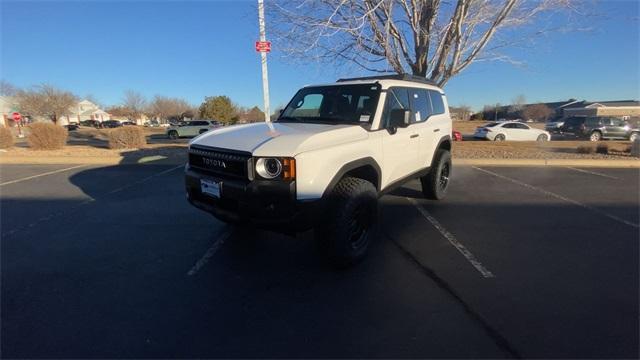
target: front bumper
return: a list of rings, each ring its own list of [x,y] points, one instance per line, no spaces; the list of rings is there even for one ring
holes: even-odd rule
[[[285,233],[301,232],[312,228],[316,223],[321,210],[321,200],[305,201],[296,200],[295,182],[291,182],[260,180],[253,181],[224,178],[194,170],[187,165],[185,169],[185,182],[187,199],[194,206],[213,215],[223,221],[238,224],[245,224]],[[201,178],[219,182],[221,186],[220,199],[201,193]]]

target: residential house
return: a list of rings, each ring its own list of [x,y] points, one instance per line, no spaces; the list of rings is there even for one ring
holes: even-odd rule
[[[90,101],[86,100],[82,100],[75,105],[70,109],[70,114],[65,116],[60,117],[59,122],[60,125],[66,125],[72,122],[78,123],[82,121],[89,120],[97,120],[101,122],[103,121],[110,120],[111,118],[110,114],[101,109],[95,104]]]
[[[564,108],[563,114],[565,117],[574,116],[614,116],[626,118],[633,117],[640,117],[640,101],[634,100],[618,100],[616,101],[597,101],[591,102],[583,101],[572,104]]]

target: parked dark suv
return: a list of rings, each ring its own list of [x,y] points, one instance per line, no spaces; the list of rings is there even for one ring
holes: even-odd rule
[[[622,139],[634,141],[640,134],[639,130],[630,125],[621,118],[613,117],[568,117],[561,128],[561,133],[567,136],[573,136],[577,138],[584,138],[593,141],[598,141],[604,139]]]

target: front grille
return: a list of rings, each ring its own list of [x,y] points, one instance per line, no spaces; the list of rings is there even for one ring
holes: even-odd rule
[[[192,145],[189,150],[189,163],[190,167],[198,171],[218,175],[244,179],[248,179],[251,159],[251,153]]]

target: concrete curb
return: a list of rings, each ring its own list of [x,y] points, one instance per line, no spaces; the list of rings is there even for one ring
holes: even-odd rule
[[[588,167],[611,168],[640,168],[640,159],[636,160],[616,159],[607,160],[595,159],[475,159],[453,158],[454,165],[483,166],[529,166],[533,167],[552,166],[567,166]]]
[[[147,157],[134,158],[120,156],[98,157],[79,157],[69,156],[39,157],[0,157],[0,164],[9,165],[9,164],[18,165],[47,165],[58,164],[62,165],[71,164],[98,165],[115,165],[138,164],[174,164],[176,165],[185,163],[186,158],[178,157],[168,157],[156,155],[145,156]]]

